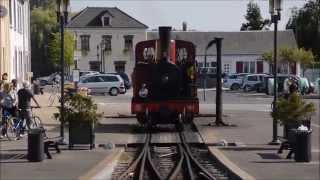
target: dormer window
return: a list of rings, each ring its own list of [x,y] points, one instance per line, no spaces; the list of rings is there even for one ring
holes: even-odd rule
[[[109,26],[110,24],[110,18],[108,17],[104,17],[104,26]]]
[[[110,20],[110,17],[102,17],[102,25],[105,26],[110,26],[111,23],[110,22],[111,18]]]

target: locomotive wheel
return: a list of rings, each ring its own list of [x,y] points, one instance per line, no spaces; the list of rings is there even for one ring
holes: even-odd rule
[[[141,124],[143,125],[146,124],[146,119],[145,115],[146,114],[140,113],[136,115],[137,121]]]
[[[192,113],[186,113],[185,118],[185,123],[192,123],[192,122],[194,118],[194,114]]]

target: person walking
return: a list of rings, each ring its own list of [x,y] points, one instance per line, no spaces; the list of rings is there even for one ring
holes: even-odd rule
[[[37,106],[37,108],[40,108],[40,106],[36,99],[31,91],[29,82],[26,81],[22,83],[23,87],[23,88],[18,91],[18,108],[20,109],[19,113],[19,117],[26,120],[27,127],[30,129],[30,124],[32,116],[31,107],[31,99],[34,101]]]
[[[6,114],[4,113],[9,113],[9,115],[15,117],[16,115],[16,105],[15,107],[16,100],[16,96],[12,90],[12,86],[11,83],[5,83],[3,86],[3,91],[1,96],[2,96],[0,103],[2,107],[2,116]],[[6,136],[6,131],[7,131],[4,125],[7,123],[7,118],[6,120],[3,116],[2,120],[2,124],[3,126],[2,130],[1,139],[5,134]]]

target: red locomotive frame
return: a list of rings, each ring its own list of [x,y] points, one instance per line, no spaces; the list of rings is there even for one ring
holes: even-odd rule
[[[132,114],[136,114],[140,123],[139,116],[143,115],[147,111],[151,113],[155,113],[160,112],[161,107],[165,107],[169,110],[177,114],[185,113],[192,116],[191,120],[193,119],[193,115],[199,113],[199,101],[197,97],[196,77],[195,47],[193,43],[187,41],[179,40],[170,40],[169,51],[170,63],[174,64],[179,65],[182,60],[185,64],[187,61],[189,65],[187,70],[187,74],[190,93],[189,97],[181,97],[173,99],[161,100],[152,100],[139,98],[139,91],[142,85],[142,84],[146,84],[147,87],[150,86],[151,79],[150,74],[151,74],[151,70],[150,66],[157,63],[161,56],[159,48],[160,46],[160,40],[149,40],[140,42],[136,45],[135,54],[135,59],[136,59],[134,71],[132,75],[133,87],[133,94],[131,110]]]

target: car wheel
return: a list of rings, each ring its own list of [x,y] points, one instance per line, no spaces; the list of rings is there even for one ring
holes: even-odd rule
[[[250,88],[247,84],[244,88],[245,93],[246,92],[250,91]]]
[[[119,94],[119,90],[117,88],[113,87],[112,89],[111,87],[109,94],[112,96],[117,96]]]
[[[233,90],[237,90],[241,87],[240,86],[239,84],[232,84],[231,88],[229,89]]]

